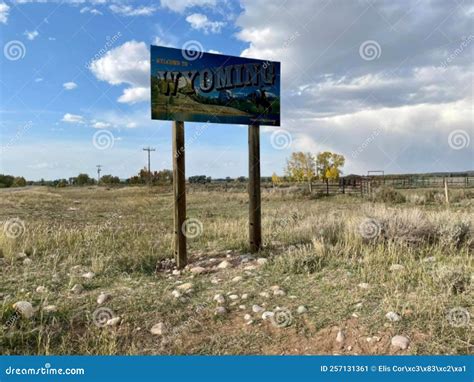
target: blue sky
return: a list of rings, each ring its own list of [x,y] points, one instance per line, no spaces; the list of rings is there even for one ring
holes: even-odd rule
[[[282,128],[268,127],[262,128],[262,174],[283,173],[285,161],[292,151],[335,151],[346,155],[345,172],[364,173],[368,170],[381,169],[387,172],[452,171],[474,169],[472,88],[473,72],[473,2],[422,1],[411,5],[406,2],[380,1],[341,2],[255,1],[179,0],[146,1],[82,0],[65,1],[33,0],[0,1],[1,72],[0,89],[0,128],[1,150],[0,172],[36,179],[66,178],[82,172],[94,174],[96,164],[104,165],[103,171],[125,178],[134,174],[146,164],[145,145],[158,148],[152,155],[152,168],[171,168],[171,127],[169,122],[151,121],[149,107],[148,70],[148,50],[151,43],[179,48],[190,45],[206,51],[282,61]],[[187,175],[205,174],[215,177],[247,175],[247,127],[243,126],[187,124]]]

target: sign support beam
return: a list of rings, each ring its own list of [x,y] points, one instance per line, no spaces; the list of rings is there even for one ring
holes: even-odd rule
[[[261,247],[262,238],[261,235],[261,209],[260,168],[260,128],[259,124],[249,125],[249,181],[248,185],[249,201],[249,237],[250,253],[257,253]]]
[[[185,146],[184,123],[183,121],[174,121],[172,130],[173,158],[173,184],[174,206],[174,252],[177,268],[180,269],[184,268],[187,264],[187,259],[186,238],[183,227],[186,217],[185,160]]]

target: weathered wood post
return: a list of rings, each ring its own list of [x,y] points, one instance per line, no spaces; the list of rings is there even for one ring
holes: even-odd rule
[[[172,141],[173,149],[173,182],[174,204],[174,250],[175,258],[178,269],[181,269],[185,267],[187,263],[186,237],[183,226],[186,219],[186,207],[185,162],[185,150],[184,127],[184,122],[180,121],[174,121],[173,124]]]
[[[259,143],[260,134],[259,133],[260,129],[258,124],[249,125],[249,181],[248,185],[249,201],[249,237],[250,251],[253,253],[258,252],[261,246],[262,239],[261,234],[261,205],[260,174],[260,141]]]

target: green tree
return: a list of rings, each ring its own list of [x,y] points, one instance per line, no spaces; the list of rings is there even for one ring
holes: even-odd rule
[[[101,183],[104,184],[109,185],[120,184],[120,180],[119,177],[110,175],[103,175],[100,180]]]
[[[75,185],[82,186],[87,185],[94,184],[94,179],[90,178],[88,174],[82,173],[78,175],[75,180]]]

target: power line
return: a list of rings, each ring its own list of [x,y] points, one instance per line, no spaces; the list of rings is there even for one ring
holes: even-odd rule
[[[156,149],[155,148],[147,147],[142,149],[144,150],[142,151],[147,151],[148,153],[148,180],[150,186],[151,184],[151,171],[150,158],[150,154],[152,151],[156,151]]]
[[[100,179],[101,168],[103,167],[103,166],[99,164],[100,165],[95,166],[97,167],[97,182],[99,185]]]

